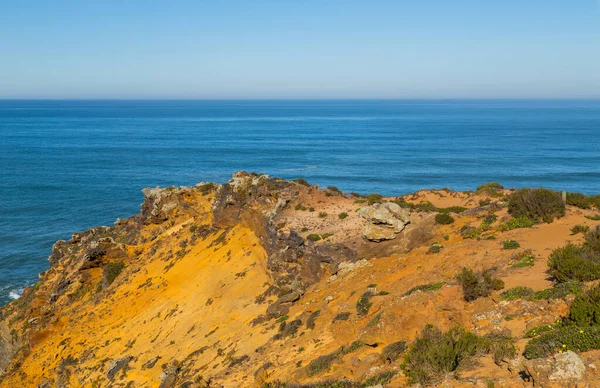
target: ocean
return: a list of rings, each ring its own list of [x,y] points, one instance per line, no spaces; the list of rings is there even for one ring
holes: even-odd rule
[[[136,214],[143,199],[141,191],[144,187],[190,185],[203,181],[226,182],[233,172],[240,170],[253,171],[290,179],[301,177],[323,186],[334,185],[345,191],[394,195],[429,188],[472,189],[486,181],[497,181],[508,187],[542,187],[593,194],[600,193],[600,101],[488,100],[251,101],[4,101],[0,105],[0,304],[16,298],[24,287],[37,282],[37,275],[48,267],[47,257],[55,240],[70,238],[71,234],[98,225],[112,225],[116,219]]]

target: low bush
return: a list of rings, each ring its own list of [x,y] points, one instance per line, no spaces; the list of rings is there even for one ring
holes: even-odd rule
[[[434,242],[429,248],[427,253],[430,254],[438,253],[442,250],[443,246],[443,245],[438,242]]]
[[[571,235],[575,235],[580,233],[585,235],[587,233],[590,231],[590,227],[588,225],[578,224],[571,228]]]
[[[502,195],[502,190],[504,190],[504,188],[500,183],[496,182],[489,182],[481,185],[476,188],[476,194],[487,194],[491,196],[498,196]]]
[[[532,227],[535,223],[530,219],[526,216],[520,216],[514,217],[509,219],[506,223],[500,225],[499,229],[502,231],[506,231],[521,228],[528,228]]]
[[[600,215],[597,215],[593,216],[584,216],[588,219],[594,221],[600,221]]]
[[[553,287],[534,292],[528,299],[534,301],[541,300],[556,299],[560,299],[564,298],[568,295],[574,294],[576,295],[580,294],[583,290],[581,283],[577,281],[567,281],[569,282],[559,283]]]
[[[327,217],[328,214],[325,212],[319,212],[318,216],[319,218],[323,218]]]
[[[407,296],[419,291],[424,292],[429,292],[436,291],[442,288],[446,283],[444,282],[439,282],[435,283],[431,283],[417,286],[412,288],[405,293],[404,296]]]
[[[446,213],[438,213],[435,217],[435,222],[439,224],[446,225],[451,224],[454,222],[454,218],[448,214]]]
[[[436,328],[431,325],[427,325],[405,355],[403,365],[410,384],[432,385],[441,381],[444,375],[454,371],[458,368],[462,361],[473,356],[477,353],[480,343],[479,338],[472,333],[459,328],[452,329],[445,333]]]
[[[573,206],[583,209],[590,209],[592,205],[592,199],[589,197],[583,194],[579,193],[572,193],[568,192],[566,198],[567,204]]]
[[[104,266],[102,271],[103,275],[104,285],[105,286],[111,285],[125,267],[124,263],[120,262],[112,262],[114,263],[109,263]]]
[[[533,266],[535,262],[535,257],[533,253],[530,249],[527,249],[523,251],[515,254],[514,254],[512,260],[513,258],[514,262],[512,266],[516,268],[521,268],[531,266]]]
[[[520,247],[520,245],[517,241],[508,239],[503,241],[503,249],[507,250],[511,250],[516,249]]]
[[[532,338],[536,337],[540,335],[556,329],[562,326],[562,322],[558,320],[558,322],[552,324],[542,325],[536,326],[526,331],[524,335],[525,338]]]
[[[301,185],[306,186],[310,186],[308,182],[303,178],[299,178],[293,181]]]
[[[346,321],[348,320],[350,316],[350,312],[341,312],[343,313],[339,313],[333,318],[332,323],[338,321]]]
[[[496,365],[501,365],[503,361],[506,361],[515,357],[516,355],[516,351],[515,340],[507,333],[499,332],[497,333],[491,333],[481,337],[479,347],[480,349],[492,354]]]
[[[315,322],[318,316],[320,315],[321,311],[322,310],[315,310],[317,311],[312,312],[307,319],[306,324],[307,329],[311,329],[311,330],[315,328]]]
[[[450,206],[452,207],[442,208],[437,208],[437,211],[441,213],[454,213],[458,214],[468,210],[468,208],[460,206]]]
[[[373,303],[369,300],[373,297],[373,293],[370,291],[366,291],[368,292],[363,293],[359,298],[356,305],[356,309],[358,313],[359,316],[363,316],[367,315],[369,310]]]
[[[563,247],[555,249],[551,254],[548,260],[549,274],[559,282],[565,282],[570,280],[589,281],[600,279],[600,258],[598,254],[591,249],[585,246],[578,246],[569,244]]]
[[[584,293],[577,295],[571,306],[569,315],[566,321],[570,324],[583,327],[584,326],[595,326],[600,325],[600,285],[597,286]]]
[[[342,212],[338,214],[338,218],[342,220],[348,217],[348,213],[344,212]]]
[[[525,299],[530,296],[534,294],[534,290],[528,287],[522,286],[519,286],[512,288],[505,291],[500,294],[501,299],[508,300]]]
[[[547,332],[535,337],[526,344],[524,352],[524,356],[529,359],[546,357],[558,352],[569,351],[568,350],[582,352],[600,348],[600,326],[585,327],[573,326],[563,326]]]
[[[485,270],[480,273],[475,273],[472,269],[464,267],[457,277],[457,280],[462,287],[463,291],[464,299],[468,302],[472,301],[480,297],[487,297],[495,290],[501,290],[504,286],[504,282],[500,279],[493,277],[491,269]]]
[[[376,203],[380,203],[383,197],[381,196],[383,195],[372,193],[374,194],[369,194],[363,197],[367,200],[367,201],[369,205],[372,205]]]
[[[396,361],[403,354],[406,349],[406,345],[405,341],[400,341],[389,344],[382,349],[381,355],[384,360],[388,360],[392,362]]]
[[[307,371],[309,376],[314,376],[321,373],[329,370],[333,362],[342,354],[343,348],[339,349],[326,355],[320,356],[310,362],[307,366]]]
[[[562,201],[562,195],[558,192],[539,188],[541,189],[524,189],[518,190],[509,196],[508,211],[513,217],[517,217],[524,216],[535,222],[544,222],[548,223],[552,222],[555,218],[559,218],[565,216],[565,205]]]
[[[321,240],[321,236],[317,234],[309,234],[306,239],[315,242]]]

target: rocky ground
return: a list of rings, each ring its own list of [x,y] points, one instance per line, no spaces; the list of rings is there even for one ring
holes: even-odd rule
[[[342,193],[335,188],[320,189],[301,180],[292,182],[255,174],[238,173],[224,186],[205,183],[193,187],[145,189],[141,214],[117,221],[113,227],[97,227],[56,243],[49,258],[51,265],[36,285],[25,290],[23,297],[0,309],[0,386],[5,387],[339,387],[371,386],[400,387],[415,383],[406,355],[429,323],[444,332],[459,327],[483,339],[500,333],[514,343],[515,352],[478,350],[435,379],[424,384],[452,387],[600,386],[600,351],[574,352],[568,350],[532,360],[522,357],[532,328],[555,324],[569,314],[574,295],[551,298],[507,298],[501,293],[521,285],[536,291],[552,289],[554,283],[548,274],[547,258],[553,250],[570,242],[582,243],[584,233],[571,234],[576,225],[598,226],[597,209],[567,206],[564,216],[548,223],[508,230],[504,227],[511,218],[505,205],[509,190],[494,189],[460,193],[435,189],[395,198]],[[456,277],[465,266],[476,271],[488,270],[505,284],[485,296],[469,301]],[[505,240],[518,241],[518,249],[506,249]],[[438,214],[448,214],[453,221],[447,224]]]

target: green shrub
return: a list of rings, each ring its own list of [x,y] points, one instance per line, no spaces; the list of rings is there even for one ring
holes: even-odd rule
[[[396,375],[397,371],[385,371],[368,378],[362,382],[361,387],[373,387],[386,384]],[[321,388],[335,388],[337,387],[324,386]]]
[[[293,181],[301,185],[306,186],[310,186],[308,182],[303,178],[299,178]]]
[[[370,300],[373,295],[374,294],[370,291],[366,291],[368,292],[363,293],[359,298],[356,305],[356,309],[358,313],[359,316],[363,316],[367,315],[369,310],[372,305],[372,303]]]
[[[583,245],[584,248],[589,250],[595,254],[595,255],[600,256],[600,226],[597,226],[596,228],[586,233],[585,238]]]
[[[403,365],[410,384],[414,384],[431,385],[440,382],[444,375],[454,371],[458,368],[462,361],[475,355],[478,349],[480,342],[477,336],[460,328],[454,328],[445,333],[436,328],[431,325],[427,325],[405,355]]]
[[[496,365],[501,365],[503,361],[506,361],[515,357],[516,355],[516,350],[515,341],[508,333],[490,333],[480,338],[480,342],[479,347],[480,349],[492,354]]]
[[[406,349],[406,345],[405,341],[400,341],[389,344],[382,349],[381,355],[384,360],[388,360],[392,362],[396,361],[403,354]]]
[[[328,214],[325,212],[319,212],[318,216],[319,218],[323,218],[327,217]]]
[[[481,185],[476,188],[476,194],[485,194],[483,193],[493,196],[499,196],[504,188],[500,183],[496,182],[489,182]]]
[[[590,197],[590,202],[591,200],[592,205],[598,209],[600,209],[600,195],[597,195]]]
[[[539,300],[556,299],[560,299],[564,298],[568,295],[573,294],[577,295],[581,293],[583,289],[581,283],[577,281],[567,281],[569,282],[559,283],[553,287],[537,291],[531,295],[528,299],[534,301]]]
[[[578,246],[570,244],[563,247],[558,248],[552,252],[548,260],[549,273],[559,282],[565,282],[570,280],[589,281],[600,279],[600,256],[585,246]]]
[[[103,268],[103,278],[105,282],[105,286],[112,284],[117,277],[122,271],[125,267],[124,262],[115,262],[106,264]]]
[[[575,235],[579,233],[585,234],[589,232],[590,228],[588,225],[578,224],[571,228],[571,235]]]
[[[562,326],[562,322],[558,320],[558,322],[552,324],[542,325],[536,326],[526,331],[525,335],[523,336],[526,338],[533,338],[550,331],[557,329],[557,328]]]
[[[530,249],[527,249],[523,251],[513,255],[514,264],[512,266],[516,268],[521,268],[531,266],[533,266],[535,262],[535,257]]]
[[[521,228],[528,228],[532,227],[535,223],[530,219],[526,216],[522,216],[514,217],[510,219],[504,224],[500,225],[499,229],[502,231],[506,231]]]
[[[508,212],[514,217],[524,216],[535,222],[552,222],[555,218],[559,218],[565,216],[565,206],[562,200],[562,195],[558,192],[539,188],[541,189],[522,189],[512,193],[509,197]]]
[[[583,194],[579,193],[572,193],[568,192],[566,198],[568,206],[569,205],[584,209],[590,209],[592,205],[592,199],[589,197]]]
[[[369,205],[372,205],[376,203],[380,203],[383,197],[381,196],[383,195],[372,193],[374,194],[369,194],[363,197],[367,200],[367,201]]]
[[[327,190],[332,192],[336,194],[343,194],[341,190],[340,190],[335,186],[329,186],[328,185]]]
[[[443,245],[438,242],[434,242],[429,248],[427,253],[431,254],[438,253],[440,252],[443,247]]]
[[[333,362],[342,354],[343,348],[339,349],[326,355],[320,356],[310,362],[307,366],[307,371],[309,376],[314,376],[321,373],[329,370]]]
[[[583,327],[584,326],[593,326],[600,325],[600,285],[595,287],[584,293],[577,295],[571,306],[569,315],[566,321],[570,324]]]
[[[481,232],[480,228],[471,226],[469,225],[464,225],[460,230],[461,236],[466,239],[473,239],[478,238],[481,233]]]
[[[322,310],[318,310],[313,312],[312,312],[307,319],[306,324],[307,329],[311,329],[311,330],[315,328],[315,322],[316,318],[320,315],[321,311]]]
[[[583,327],[573,326],[563,326],[535,337],[526,344],[524,354],[526,358],[530,359],[546,357],[555,353],[569,350],[574,351],[583,352],[595,349],[600,349],[600,326]]]
[[[444,282],[438,282],[436,283],[431,283],[417,286],[412,288],[405,293],[404,296],[407,296],[412,294],[418,291],[425,292],[429,292],[436,291],[442,288],[446,283]]]
[[[308,209],[302,204],[298,204],[295,206],[295,210],[300,211],[305,211]]]
[[[315,242],[321,240],[321,236],[317,234],[309,234],[306,239]]]
[[[348,217],[348,213],[344,212],[342,212],[338,214],[338,218],[342,220]]]
[[[534,294],[534,290],[528,287],[522,286],[518,286],[513,288],[512,288],[505,291],[500,294],[501,299],[508,300],[524,299]]]
[[[503,241],[503,249],[508,250],[516,249],[520,247],[520,245],[517,241],[508,239]]]
[[[483,219],[480,225],[481,230],[485,230],[489,229],[492,224],[497,220],[497,215],[493,214],[490,214]]]
[[[452,224],[454,222],[454,218],[453,217],[446,213],[438,213],[435,217],[435,219],[436,223],[444,225]]]
[[[591,220],[594,221],[600,221],[600,215],[596,215],[594,216],[585,216],[586,218]]]
[[[422,202],[414,206],[414,209],[421,212],[432,212],[440,210],[434,205],[431,202],[425,201]]]
[[[341,312],[343,313],[339,313],[333,318],[332,323],[338,321],[344,321],[348,320],[350,316],[350,312]]]
[[[457,277],[457,280],[462,287],[463,291],[464,299],[468,302],[472,301],[480,297],[485,297],[490,295],[492,291],[504,288],[504,282],[501,280],[492,276],[493,270],[489,269],[477,274],[472,269],[464,267]]]

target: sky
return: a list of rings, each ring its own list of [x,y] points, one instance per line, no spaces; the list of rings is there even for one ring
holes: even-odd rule
[[[218,99],[372,98],[600,98],[600,0],[363,0],[256,0],[86,1],[0,0],[0,98],[129,98]]]

